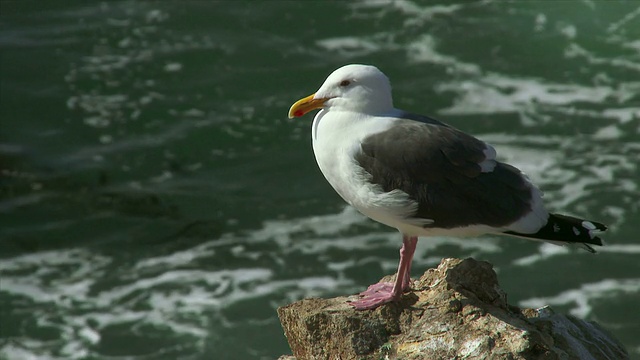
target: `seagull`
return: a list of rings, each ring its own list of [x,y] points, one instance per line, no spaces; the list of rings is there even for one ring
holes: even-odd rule
[[[394,108],[390,81],[378,68],[369,65],[351,64],[339,68],[329,75],[317,92],[295,102],[289,110],[289,118],[300,117],[313,110],[320,109],[312,123],[312,144],[317,163],[326,180],[345,201],[367,217],[398,230],[402,235],[399,264],[395,281],[370,285],[351,305],[358,310],[374,309],[383,304],[400,300],[405,291],[409,291],[411,264],[419,237],[440,236],[466,237],[487,234],[497,234],[561,244],[578,244],[594,254],[593,245],[602,246],[602,240],[595,234],[608,228],[603,224],[570,216],[551,213],[544,207],[541,191],[518,169],[496,159],[496,151],[492,146],[468,134],[435,119]]]

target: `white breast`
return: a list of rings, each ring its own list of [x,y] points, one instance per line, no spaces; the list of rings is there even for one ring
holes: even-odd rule
[[[361,149],[361,143],[363,139],[372,134],[387,130],[392,124],[395,118],[389,117],[378,117],[349,112],[326,111],[322,110],[315,117],[312,130],[314,152],[319,166],[326,179],[340,196],[348,203],[355,207],[365,215],[379,222],[395,228],[402,228],[408,225],[420,227],[430,220],[415,220],[415,225],[408,219],[417,209],[418,204],[409,198],[407,194],[399,190],[384,192],[381,186],[373,184],[369,181],[371,177],[359,165],[354,157]]]
[[[369,135],[387,129],[391,124],[390,120],[385,122],[385,118],[373,118],[382,120],[378,122],[368,121],[372,118],[358,113],[338,111],[331,111],[321,110],[314,119],[312,135],[314,153],[318,164],[326,179],[344,200],[353,205],[358,202],[361,190],[366,182],[366,176],[356,162],[354,156],[360,149],[362,140]]]

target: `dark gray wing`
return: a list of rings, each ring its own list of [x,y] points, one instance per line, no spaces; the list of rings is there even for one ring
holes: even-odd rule
[[[432,119],[424,118],[428,121],[402,120],[388,130],[370,136],[364,139],[361,151],[356,156],[356,161],[371,177],[372,182],[378,184],[387,192],[398,189],[403,191],[419,203],[418,210],[413,217],[434,220],[426,227],[449,228],[483,224],[495,227],[499,227],[513,223],[531,210],[531,188],[519,170],[509,165],[497,162],[491,171],[483,171],[480,164],[486,160],[486,144],[470,135]]]

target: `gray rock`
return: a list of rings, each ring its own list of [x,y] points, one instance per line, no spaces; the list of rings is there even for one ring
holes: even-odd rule
[[[436,269],[430,269],[419,279],[412,284],[412,291],[405,294],[399,302],[384,305],[372,311],[355,311],[346,301],[356,299],[356,296],[327,299],[307,299],[279,308],[278,314],[294,357],[286,356],[280,358],[289,360],[350,359],[518,359],[596,359],[620,360],[630,357],[622,345],[596,323],[554,313],[550,308],[532,309],[521,309],[508,304],[505,293],[499,288],[496,274],[489,263],[468,259],[444,259]],[[393,277],[385,277],[384,281],[390,281]]]

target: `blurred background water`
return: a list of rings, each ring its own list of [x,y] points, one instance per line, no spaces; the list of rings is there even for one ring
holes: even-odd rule
[[[633,1],[395,1],[290,1],[32,2],[2,1],[0,20],[0,359],[272,359],[289,351],[274,309],[311,295],[325,297],[355,293],[395,270],[401,240],[397,233],[362,217],[343,203],[317,170],[310,144],[311,115],[297,121],[285,118],[290,103],[315,91],[332,70],[347,63],[375,64],[392,79],[396,107],[432,115],[495,145],[500,157],[523,169],[544,191],[549,208],[609,223],[608,244],[595,256],[576,249],[506,238],[457,239],[435,238],[420,240],[413,269],[416,277],[445,257],[472,257],[493,262],[511,303],[523,306],[552,305],[556,310],[599,322],[626,345],[633,358],[640,359],[640,242],[640,3]]]

